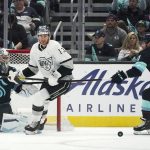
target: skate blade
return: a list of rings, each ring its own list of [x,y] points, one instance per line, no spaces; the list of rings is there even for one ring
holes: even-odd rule
[[[150,130],[145,130],[143,131],[134,131],[134,135],[150,135]]]
[[[35,134],[41,134],[42,132],[42,130],[37,130],[37,133]]]
[[[26,135],[33,135],[38,134],[37,131],[28,131],[26,130],[24,131]]]

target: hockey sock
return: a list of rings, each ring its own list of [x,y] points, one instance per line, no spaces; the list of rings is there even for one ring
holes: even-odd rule
[[[45,121],[48,111],[49,102],[51,101],[47,100],[45,101],[44,102],[44,109],[41,119],[40,123],[43,123]]]
[[[45,100],[49,98],[49,94],[46,89],[43,89],[33,95],[33,99],[34,99],[32,107],[32,121],[36,121],[34,122],[40,121],[42,115],[44,110],[44,104]]]

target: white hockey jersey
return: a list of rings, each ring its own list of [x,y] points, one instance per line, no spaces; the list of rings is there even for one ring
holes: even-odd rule
[[[39,44],[38,42],[33,45],[30,52],[29,68],[34,72],[36,73],[36,72],[40,71],[43,76],[43,77],[48,78],[50,74],[51,74],[55,71],[61,66],[63,66],[70,69],[73,69],[73,61],[71,55],[67,53],[67,52],[58,42],[54,40],[50,40],[47,46],[43,51],[39,50]]]

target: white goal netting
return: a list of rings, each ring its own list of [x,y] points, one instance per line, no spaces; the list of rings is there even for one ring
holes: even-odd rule
[[[27,64],[29,61],[29,56],[30,50],[8,50],[10,59],[10,63],[13,64]]]

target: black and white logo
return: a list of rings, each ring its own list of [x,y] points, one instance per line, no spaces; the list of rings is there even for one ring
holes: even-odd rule
[[[47,71],[49,71],[53,65],[53,62],[52,57],[47,58],[43,57],[40,57],[39,63],[41,68],[43,68]]]

